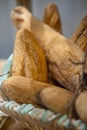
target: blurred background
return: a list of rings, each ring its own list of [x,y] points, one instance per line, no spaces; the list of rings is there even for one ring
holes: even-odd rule
[[[30,4],[25,6],[30,9],[33,14],[34,15],[40,19],[44,18],[43,17],[44,11],[46,6],[49,2],[53,2],[54,3],[58,6],[61,18],[62,23],[62,27],[64,36],[68,37],[69,39],[72,36],[76,29],[79,25],[80,21],[82,20],[85,15],[87,15],[87,0],[24,0],[26,1]],[[7,58],[13,52],[13,48],[14,44],[16,30],[14,26],[13,26],[11,22],[10,17],[11,10],[19,4],[22,2],[19,2],[18,4],[18,0],[4,0],[0,0],[0,59]],[[19,0],[20,1],[22,0]]]

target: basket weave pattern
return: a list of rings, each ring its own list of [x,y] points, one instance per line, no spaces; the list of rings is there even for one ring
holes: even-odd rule
[[[0,102],[0,110],[13,118],[14,118],[25,128],[32,130],[52,130],[50,129],[55,130],[63,130],[67,129],[78,130],[87,130],[87,125],[79,119],[79,120],[72,119],[70,120],[68,116],[69,115],[66,115],[60,116],[60,113],[56,114],[53,112],[52,111],[39,108],[34,107],[32,104],[21,104],[21,105],[14,101],[2,101],[4,102]],[[6,73],[7,73],[7,74],[1,77],[0,80],[0,84],[1,86],[2,82],[10,76],[10,75],[11,74],[6,72],[10,72],[12,63],[12,59],[13,55],[11,55],[8,59],[6,64],[5,65],[3,70],[3,74]],[[73,127],[70,127],[71,126]]]
[[[56,130],[65,128],[69,128],[70,120],[67,115],[64,115],[61,117],[60,118],[56,118],[58,116],[59,114],[56,115],[55,113],[50,111],[51,110],[39,109],[41,108],[36,108],[31,104],[23,104],[21,105],[13,101],[5,101],[1,103],[0,104],[0,110],[2,111],[13,118],[17,119],[21,124],[23,127],[34,130],[38,130],[36,129],[42,130],[42,128],[47,129],[52,129]],[[78,120],[72,119],[71,122],[72,127],[73,127],[72,129],[82,130],[86,130],[87,126],[80,120]],[[55,117],[56,119],[55,121]]]

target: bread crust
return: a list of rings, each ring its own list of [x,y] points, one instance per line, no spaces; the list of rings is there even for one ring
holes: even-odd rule
[[[47,66],[46,59],[44,53],[42,49],[35,38],[34,37],[29,31],[25,29],[22,29],[18,31],[16,37],[15,43],[13,56],[12,69],[12,76],[23,76],[31,78],[35,80],[38,80],[43,82],[47,82],[48,78]]]

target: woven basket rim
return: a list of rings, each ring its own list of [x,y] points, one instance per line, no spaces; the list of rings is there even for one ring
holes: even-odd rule
[[[0,103],[0,110],[2,110],[5,113],[9,115],[12,117],[13,116],[14,118],[19,119],[18,121],[21,120],[21,123],[23,123],[22,125],[26,128],[30,128],[27,126],[28,120],[27,119],[25,119],[26,116],[28,118],[28,115],[31,120],[31,122],[33,122],[33,123],[36,122],[35,124],[40,126],[41,125],[41,127],[43,127],[43,128],[47,128],[48,125],[50,129],[50,126],[52,126],[53,125],[55,128],[63,127],[65,128],[68,129],[68,127],[70,127],[70,119],[69,118],[68,115],[64,115],[61,117],[59,118],[60,113],[56,114],[50,110],[48,109],[46,110],[43,108],[42,110],[41,108],[37,108],[33,106],[32,104],[22,104],[22,105],[19,104],[17,102],[14,101],[5,101],[6,102]],[[8,77],[10,77],[10,73],[7,73],[8,72],[10,71],[11,68],[11,65],[12,65],[12,57],[13,57],[13,54],[10,55],[10,57],[8,59],[5,65],[4,66],[3,70],[2,70],[2,74],[7,73],[6,75],[3,76],[3,77],[0,77],[0,86],[5,79],[7,79]],[[86,124],[81,119],[76,120],[76,119],[72,119],[72,124],[75,129],[79,130],[80,129],[80,130],[86,130],[87,129],[87,124]],[[32,108],[32,112],[29,113],[26,108],[28,108],[29,109],[29,107],[28,106],[30,105],[30,106],[32,106],[33,108]],[[56,121],[55,125],[53,125],[53,123],[55,120],[54,119],[57,118],[58,120]],[[15,109],[13,109],[12,104],[14,106],[14,104],[16,105]],[[18,106],[20,109],[19,109],[18,110],[16,109]],[[42,112],[42,116],[40,117],[40,114]],[[24,111],[25,108],[26,112]],[[25,120],[22,119],[24,118]],[[25,112],[23,113],[23,111]],[[48,118],[51,117],[51,118]],[[6,104],[8,104],[6,105]],[[11,106],[10,105],[11,105]],[[58,117],[58,118],[57,118]],[[24,123],[23,122],[24,122]],[[51,124],[52,124],[52,125]],[[46,126],[46,127],[45,127]]]

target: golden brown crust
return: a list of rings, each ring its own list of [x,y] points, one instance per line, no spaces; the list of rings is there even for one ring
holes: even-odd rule
[[[45,23],[51,27],[56,31],[60,33],[62,33],[61,19],[60,16],[59,11],[57,5],[53,3],[50,3],[46,6],[44,14],[43,21]]]
[[[23,76],[31,78],[37,80],[45,82],[47,82],[47,66],[45,56],[43,52],[43,51],[39,45],[37,41],[29,31],[25,29],[21,29],[23,30],[18,31],[16,37],[14,49],[13,61],[12,66],[12,76]]]
[[[47,108],[48,108],[53,111],[57,113],[62,111],[64,109],[71,99],[73,95],[73,93],[65,89],[58,87],[54,86],[54,87],[45,88],[45,89],[41,91],[40,96],[41,101],[42,105],[43,105]]]
[[[9,78],[2,83],[2,91],[4,91],[4,94],[11,99],[17,101],[15,102],[24,103],[30,103],[36,106],[37,106],[37,105],[39,102],[38,98],[37,98],[41,90],[48,87],[50,87],[54,86],[43,82],[33,80],[33,79],[28,78],[21,76],[13,76]]]
[[[73,42],[69,40],[57,32],[53,30],[53,29],[42,22],[36,18],[27,10],[23,7],[18,7],[17,6],[16,11],[16,13],[14,9],[13,11],[15,15],[12,15],[12,16],[14,19],[15,22],[18,18],[19,17],[20,19],[24,20],[23,24],[22,22],[20,28],[26,27],[24,28],[26,28],[36,37],[39,42],[40,46],[41,46],[45,53],[45,55],[48,61],[49,67],[50,72],[51,72],[53,77],[60,83],[65,87],[70,90],[74,91],[79,85],[79,75],[82,76],[82,65],[77,65],[73,63],[83,62],[84,58],[84,53],[77,45],[73,44]],[[17,13],[17,11],[19,11],[22,10],[22,13]],[[18,17],[15,17],[16,14]],[[19,24],[20,26],[20,21]],[[26,15],[26,19],[25,17]],[[15,25],[16,27],[16,24]]]
[[[85,16],[81,22],[75,33],[73,34],[72,38],[71,38],[74,43],[75,41],[75,45],[76,43],[84,52],[86,50],[87,46],[87,16]]]
[[[75,105],[76,110],[79,117],[86,123],[87,123],[87,91],[82,92],[78,97],[77,97]]]

